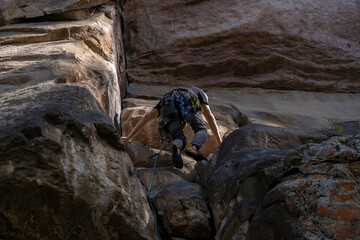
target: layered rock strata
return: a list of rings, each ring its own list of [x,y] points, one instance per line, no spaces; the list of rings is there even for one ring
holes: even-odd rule
[[[291,1],[286,3],[279,1],[249,1],[235,0],[224,3],[216,0],[206,1],[170,1],[164,2],[136,0],[132,1],[120,1],[124,14],[124,34],[127,53],[127,66],[129,81],[126,106],[131,106],[125,115],[139,117],[143,115],[139,110],[144,106],[153,107],[161,96],[172,88],[183,85],[195,85],[206,90],[210,98],[210,105],[214,111],[224,136],[238,127],[251,123],[255,123],[295,129],[311,129],[330,128],[329,120],[334,119],[339,122],[359,120],[359,104],[360,58],[359,4],[355,0],[342,3],[335,1]],[[149,136],[139,135],[137,140],[154,147],[159,147],[156,141],[156,123],[145,129]],[[123,126],[127,134],[134,124],[125,116]],[[207,154],[214,150],[213,144],[207,142],[202,150]]]
[[[281,1],[253,1],[235,0],[220,2],[216,0],[206,1],[166,1],[166,2],[134,0],[135,1],[122,1],[124,11],[125,31],[125,42],[128,52],[128,75],[131,82],[152,85],[187,85],[191,84],[201,87],[257,87],[270,89],[339,92],[359,92],[360,68],[360,29],[359,5],[357,0],[341,2],[335,0],[329,1],[289,1],[285,3]]]
[[[113,117],[116,113],[120,113],[121,108],[118,100],[120,96],[119,85],[123,86],[124,76],[124,64],[123,51],[120,43],[121,37],[119,15],[114,5],[92,8],[92,14],[83,16],[81,12],[70,12],[67,21],[62,22],[58,21],[15,24],[0,27],[1,60],[0,91],[7,92],[47,82],[58,83],[64,83],[89,89],[100,104],[103,111]]]
[[[67,1],[63,2],[35,1],[1,1],[0,10],[0,25],[8,24],[0,28],[0,187],[1,194],[0,205],[0,237],[8,239],[154,239],[154,217],[148,204],[145,189],[138,178],[130,158],[126,153],[112,122],[113,117],[120,112],[121,89],[124,84],[125,65],[121,39],[120,14],[117,6],[107,1]]]

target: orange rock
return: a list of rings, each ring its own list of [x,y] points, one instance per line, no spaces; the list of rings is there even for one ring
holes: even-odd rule
[[[359,221],[360,217],[360,208],[359,206],[351,205],[341,205],[336,208],[334,212],[335,216],[337,216],[341,217],[344,221],[351,222],[355,220],[355,221]]]
[[[330,149],[326,149],[322,151],[321,154],[321,155],[325,155],[326,158],[332,158],[334,156],[334,152]]]
[[[359,162],[354,162],[349,164],[349,167],[348,167],[351,173],[354,174],[355,177],[360,178],[360,162],[358,161]]]

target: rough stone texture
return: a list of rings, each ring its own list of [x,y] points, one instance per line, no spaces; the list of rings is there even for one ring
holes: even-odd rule
[[[204,198],[204,190],[197,184],[182,180],[165,182],[154,187],[150,193],[150,198],[156,208],[165,230],[168,235],[183,237],[187,239],[211,239],[212,234],[211,219],[211,215]]]
[[[124,60],[122,46],[118,44],[121,38],[119,15],[115,7],[109,6],[95,7],[84,19],[76,21],[59,21],[13,24],[0,27],[0,49],[1,53],[0,70],[0,93],[12,91],[47,82],[58,83],[65,83],[86,88],[90,90],[100,104],[104,112],[109,114],[111,119],[116,113],[120,114],[121,107],[119,102],[120,94],[119,86],[123,85],[124,75]]]
[[[160,229],[161,235],[167,239],[173,236],[181,236],[187,239],[211,239],[214,234],[211,225],[211,215],[205,200],[204,190],[195,182],[198,177],[195,167],[196,161],[183,155],[184,167],[181,169],[174,168],[171,159],[171,154],[165,150],[159,155],[151,184],[151,189],[149,196],[153,203],[159,217],[158,222]],[[134,163],[137,175],[144,186],[149,191],[155,156],[158,151],[134,142],[124,144],[125,148]]]
[[[252,123],[295,129],[311,129],[330,128],[328,120],[336,118],[338,122],[359,121],[360,101],[359,87],[360,75],[360,31],[359,2],[354,0],[344,3],[334,0],[330,1],[269,1],[265,0],[255,1],[232,0],[225,3],[217,0],[203,1],[181,1],[175,0],[163,2],[134,0],[121,2],[124,14],[124,34],[127,51],[127,66],[129,81],[125,106],[131,114],[139,118],[143,114],[137,114],[145,105],[149,110],[163,94],[175,87],[183,85],[194,85],[205,89],[210,98],[210,105],[220,126],[221,134],[225,136],[238,127]],[[156,123],[151,123],[143,134],[149,133],[151,137],[140,135],[137,140],[156,148]],[[202,149],[207,155],[215,149],[212,143],[206,143]],[[126,133],[133,127],[134,123],[125,120],[123,124]]]
[[[217,231],[216,235],[217,239],[230,239],[233,237],[240,239],[246,236],[250,221],[252,216],[265,197],[265,194],[277,178],[281,176],[282,172],[280,166],[287,151],[278,148],[289,148],[299,143],[297,136],[293,133],[282,129],[257,125],[248,125],[229,135],[224,141],[209,163],[201,170],[199,183],[204,183],[214,219],[215,227]],[[281,140],[277,138],[286,134]]]
[[[94,6],[110,2],[112,1],[107,0],[92,0],[88,1],[78,0],[67,0],[63,1],[49,0],[3,0],[0,4],[0,25],[7,24],[28,19],[39,17],[49,16],[61,13],[78,10],[88,9]]]
[[[113,116],[121,111],[120,98],[124,96],[125,63],[121,40],[120,14],[117,7],[108,1],[5,1],[0,2],[0,25],[8,24],[0,28],[0,196],[0,238],[9,239],[154,239],[154,217],[147,202],[145,189],[138,178],[130,158],[125,152],[112,123]]]
[[[152,187],[151,198],[160,216],[158,224],[163,238],[170,239],[294,239],[298,238],[321,239],[359,239],[359,138],[344,138],[330,127],[329,119],[344,126],[344,135],[359,133],[360,19],[358,1],[272,1],[262,0],[249,2],[244,0],[218,1],[179,0],[159,1],[123,0],[119,10],[114,1],[102,0],[39,0],[2,0],[0,4],[0,201],[0,238],[11,239],[154,239],[154,218],[145,199],[154,160],[148,158],[162,148],[157,141],[157,121],[148,124],[136,140],[150,148],[135,142],[122,146],[110,120],[121,111],[120,101],[127,93],[122,114],[124,136],[134,127],[135,122],[156,104],[161,95],[178,85],[195,85],[205,89],[210,99],[210,105],[220,126],[221,135],[228,136],[209,162],[196,163],[184,157],[186,167],[181,170],[172,167],[170,153],[166,151],[160,156]],[[129,86],[125,81],[126,72],[121,29],[122,22],[125,32]],[[216,147],[211,135],[201,151],[211,154]],[[318,144],[334,135],[340,135],[327,142]],[[268,125],[303,131],[274,128]],[[243,127],[231,135],[227,135],[239,127]],[[254,125],[241,126],[258,123],[269,126]],[[188,141],[192,137],[187,129]]]
[[[291,233],[295,236],[310,239],[358,239],[360,235],[360,188],[359,184],[360,176],[360,136],[347,138],[333,138],[321,144],[309,144],[295,150],[286,156],[285,166],[293,175],[281,179],[279,184],[268,193],[262,205],[255,214],[249,233],[249,239],[278,239]]]
[[[153,239],[154,219],[146,199],[145,191],[137,177],[131,161],[127,154],[123,151],[124,147],[121,143],[109,117],[104,114],[99,104],[89,91],[83,88],[61,84],[46,83],[3,94],[0,98],[0,189],[1,193],[0,206],[0,236],[11,239]]]
[[[127,136],[136,125],[147,112],[151,111],[151,107],[141,106],[133,108],[127,108],[123,110],[121,114],[122,132],[123,136]],[[132,140],[135,142],[140,142],[143,144],[154,148],[161,149],[164,144],[159,142],[158,133],[158,124],[157,120],[153,120],[144,126],[139,134]]]
[[[360,88],[360,27],[360,6],[357,0],[342,2],[335,0],[327,1],[295,0],[286,2],[262,0],[255,1],[235,0],[223,2],[216,0],[206,1],[190,0],[184,1],[174,0],[162,2],[155,0],[144,1],[140,0],[121,1],[124,9],[125,43],[128,53],[128,75],[131,82],[152,85],[195,85],[201,87],[256,87],[276,89],[284,89],[335,92],[359,92]]]
[[[284,129],[252,124],[241,128],[228,136],[207,164],[199,163],[196,167],[200,174],[198,182],[205,187],[211,208],[216,230],[216,239],[300,239],[304,237],[310,239],[338,239],[335,235],[344,237],[339,239],[351,239],[358,237],[359,210],[358,205],[359,190],[354,186],[358,183],[357,171],[359,158],[358,151],[358,138],[345,140],[338,136],[330,141],[323,144],[317,144],[328,139],[336,131],[309,132]],[[314,217],[322,205],[327,210],[322,219]],[[348,218],[342,218],[340,210],[347,206],[348,210],[344,215],[349,214]],[[298,150],[290,150],[305,143],[309,143]],[[352,186],[349,191],[341,185]],[[342,141],[346,142],[346,146],[341,145]],[[327,231],[320,230],[329,227]],[[333,208],[329,206],[334,202]]]

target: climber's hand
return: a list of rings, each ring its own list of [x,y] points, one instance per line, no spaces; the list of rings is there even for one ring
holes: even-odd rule
[[[128,137],[121,137],[120,139],[124,141],[129,141],[130,143],[131,139]]]

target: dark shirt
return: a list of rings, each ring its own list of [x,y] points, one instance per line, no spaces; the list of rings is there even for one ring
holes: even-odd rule
[[[181,90],[188,91],[193,94],[195,94],[198,98],[201,104],[204,103],[208,105],[208,97],[206,93],[201,89],[193,86],[182,86],[180,87],[175,89],[167,93],[168,94],[174,91],[175,90]],[[161,106],[162,98],[154,108],[160,110]]]

